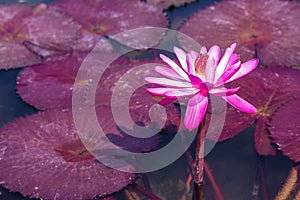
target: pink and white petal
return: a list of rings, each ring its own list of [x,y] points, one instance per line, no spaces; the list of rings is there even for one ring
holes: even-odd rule
[[[216,71],[217,63],[216,64],[213,57],[208,57],[207,63],[206,64],[205,77],[205,81],[209,83],[213,83],[214,81],[214,79]]]
[[[232,81],[242,77],[248,74],[256,68],[259,62],[260,61],[256,58],[252,59],[244,63],[243,62],[240,68],[230,79],[225,82],[228,83]]]
[[[178,98],[169,98],[167,97],[163,99],[158,103],[163,106],[164,106],[173,102]]]
[[[166,96],[164,94],[172,88],[147,88],[147,91],[152,94],[158,96]]]
[[[187,59],[188,74],[196,75],[195,74],[195,62],[199,55],[197,52],[193,51],[189,51],[187,55],[186,61]]]
[[[203,81],[197,76],[190,74],[189,77],[189,79],[192,85],[194,85],[194,86],[199,88],[201,85],[202,83],[203,85]]]
[[[234,88],[230,88],[230,89],[223,87],[218,87],[211,89],[209,92],[209,93],[214,95],[217,96],[229,96],[235,94],[240,88],[241,87]]]
[[[180,63],[182,67],[185,71],[186,72],[188,72],[186,57],[186,52],[185,52],[181,49],[176,47],[175,45],[173,49],[174,51],[176,56]]]
[[[177,80],[167,79],[169,78],[152,77],[146,77],[145,80],[151,83],[164,86],[179,87],[193,87],[193,86],[190,82]]]
[[[226,67],[233,52],[236,46],[236,43],[233,43],[230,47],[226,49],[226,51],[218,65],[216,71],[215,77],[215,81],[219,79],[219,78],[223,73],[224,72]]]
[[[180,97],[184,97],[188,96],[193,95],[199,92],[199,89],[195,88],[184,88],[180,89],[172,89],[164,93],[165,96],[171,98]]]
[[[222,97],[223,98],[230,104],[234,107],[237,108],[237,109],[247,113],[256,113],[257,111],[257,109],[251,104],[237,95],[235,93],[234,95]]]
[[[205,115],[208,103],[208,98],[198,93],[194,96],[188,101],[187,109],[185,114],[184,123],[186,128],[191,131],[192,130],[196,128],[202,121]]]
[[[187,80],[189,80],[188,77],[187,73],[172,60],[166,56],[162,54],[160,54],[160,58],[166,63],[177,73],[182,77]]]
[[[207,48],[204,46],[202,46],[200,50],[200,54],[204,55],[207,54]]]
[[[156,68],[155,66],[155,71],[164,76],[171,79],[178,80],[186,80],[184,79],[180,76],[172,69],[165,67],[161,66],[157,66]]]
[[[241,61],[238,62],[233,65],[231,65],[227,66],[224,72],[221,76],[217,81],[215,84],[217,86],[223,85],[223,84],[227,83],[228,80],[236,73],[237,73],[241,66]]]
[[[228,63],[225,69],[226,71],[226,68],[230,66],[235,64],[235,63],[239,61],[239,57],[241,57],[237,54],[233,53],[232,54],[229,59]]]
[[[216,70],[218,63],[220,59],[221,53],[219,46],[214,45],[216,46],[211,47],[208,52],[208,58],[206,66],[205,78],[206,82],[213,83],[214,81]]]
[[[211,47],[208,52],[208,56],[213,58],[214,62],[214,63],[218,63],[220,59],[221,54],[221,50],[220,50],[219,46],[214,45],[214,46]]]

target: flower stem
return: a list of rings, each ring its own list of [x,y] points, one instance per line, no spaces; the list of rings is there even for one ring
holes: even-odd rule
[[[196,153],[194,169],[195,173],[194,182],[194,188],[196,196],[196,200],[202,200],[204,199],[203,190],[203,179],[204,153],[204,149],[205,131],[205,127],[204,129],[206,117],[205,116],[201,124],[199,125],[197,133],[196,149]]]

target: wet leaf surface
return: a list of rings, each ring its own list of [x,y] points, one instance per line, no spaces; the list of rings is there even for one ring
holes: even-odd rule
[[[232,0],[219,2],[203,10],[200,10],[190,18],[186,20],[179,30],[191,37],[201,44],[209,47],[213,45],[219,45],[224,50],[234,42],[238,43],[237,52],[241,55],[241,59],[244,61],[254,57],[256,51],[262,63],[269,66],[274,65],[285,65],[283,66],[299,65],[300,59],[300,37],[297,24],[300,18],[300,3],[293,1],[270,0],[266,1],[260,0],[244,0],[240,1]],[[187,49],[191,49],[181,41],[182,45]],[[201,28],[197,25],[201,23]]]
[[[49,110],[40,113],[17,119],[13,122],[7,124],[0,129],[0,165],[1,171],[0,178],[2,185],[12,191],[19,191],[22,195],[35,198],[54,199],[90,199],[99,195],[106,195],[112,193],[121,189],[131,182],[135,178],[133,174],[121,172],[107,167],[97,161],[94,157],[85,147],[82,143],[75,128],[71,111],[67,110]],[[101,146],[105,149],[105,143],[98,137],[92,139],[104,144]]]
[[[269,129],[271,136],[273,142],[277,145],[279,150],[286,156],[295,162],[300,162],[300,122],[299,124],[300,118],[300,100],[298,99],[287,103],[278,109],[273,115],[268,129]]]

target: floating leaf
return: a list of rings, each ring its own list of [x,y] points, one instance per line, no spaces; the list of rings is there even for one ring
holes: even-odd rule
[[[241,60],[247,60],[254,57],[256,51],[262,63],[266,65],[285,65],[283,66],[299,65],[300,61],[300,37],[298,29],[298,23],[300,19],[300,3],[293,1],[269,0],[268,1],[260,0],[232,0],[219,2],[209,7],[204,10],[200,10],[183,24],[179,31],[185,33],[200,43],[201,45],[210,46],[218,44],[224,51],[226,47],[235,42],[239,43],[237,50],[241,55]],[[181,43],[185,48],[190,49],[182,40]]]
[[[1,62],[0,69],[5,69],[14,68],[41,63],[42,61],[41,56],[47,56],[68,51],[72,48],[75,41],[80,35],[80,26],[69,17],[61,13],[48,8],[45,4],[41,4],[35,8],[28,6],[15,5],[5,6],[0,6],[0,54],[1,52],[0,60]]]
[[[155,27],[160,27],[164,28],[167,27],[167,18],[158,7],[153,6],[137,0],[129,0],[125,1],[119,0],[112,1],[108,0],[97,1],[91,0],[64,0],[52,3],[52,7],[56,9],[67,13],[80,23],[87,31],[100,35],[108,35],[112,36],[118,33],[136,28]],[[160,38],[162,37],[161,32],[148,34],[146,33],[150,32],[140,30],[138,35],[135,31],[128,32],[118,38],[118,41],[125,42],[127,46],[138,45],[143,40],[142,44],[149,44],[154,45],[158,43]],[[143,45],[141,45],[140,48],[147,48]],[[138,37],[139,41],[133,41]]]
[[[219,129],[214,129],[214,123],[218,128],[223,121],[223,113],[217,114],[216,115],[215,120],[211,125],[210,122],[210,113],[207,114],[207,120],[206,124],[210,126],[211,131],[207,133],[207,138],[216,141],[223,141],[232,137],[239,134],[240,133],[245,129],[256,119],[255,115],[253,115],[239,111],[232,107],[228,107],[226,111],[226,116],[222,132],[223,133],[219,134]]]
[[[36,54],[28,50],[22,43],[25,39],[26,31],[19,25],[24,17],[26,17],[30,13],[32,9],[31,7],[18,5],[6,6],[1,5],[0,8],[0,64],[0,69],[4,69],[15,68],[23,66],[28,65],[39,63],[43,60]]]
[[[55,199],[90,199],[99,195],[106,195],[118,191],[134,180],[134,174],[126,173],[109,168],[97,161],[94,157],[85,147],[82,143],[79,137],[74,124],[72,114],[70,110],[49,110],[44,112],[18,119],[13,122],[7,124],[0,129],[0,166],[1,172],[0,177],[0,181],[2,185],[12,191],[17,191],[24,195],[32,198]],[[94,139],[98,144],[102,142],[100,137]],[[105,148],[105,142],[102,147]]]
[[[284,155],[288,157],[295,162],[299,162],[300,160],[300,122],[299,124],[300,118],[300,99],[298,99],[290,102],[280,108],[276,111],[272,117],[270,124],[269,129],[273,142],[277,144],[279,149]]]
[[[27,34],[26,41],[43,49],[52,50],[58,52],[62,51],[63,52],[70,51],[75,43],[76,40],[80,38],[81,30],[80,25],[67,15],[61,12],[55,10],[44,4],[40,4],[39,6],[35,7],[31,15],[25,18],[22,23],[24,27],[28,30]],[[36,49],[32,49],[33,51]]]
[[[66,108],[71,106],[72,100],[72,92],[77,72],[86,54],[78,54],[78,53],[72,56],[62,56],[50,57],[44,64],[27,67],[20,72],[17,81],[17,91],[24,101],[37,108],[43,110],[51,108]],[[82,89],[90,82],[87,79],[86,82],[82,82]],[[77,92],[83,92],[82,90]]]
[[[299,89],[300,82],[299,78],[300,74],[300,70],[284,67],[266,67],[262,68],[259,68],[246,76],[232,83],[229,87],[235,87],[240,86],[240,90],[237,94],[255,106],[258,111],[254,116],[246,113],[241,113],[235,109],[227,111],[227,121],[225,125],[219,141],[232,137],[240,133],[240,131],[251,124],[256,118],[255,139],[255,144],[257,152],[262,155],[275,155],[275,150],[271,143],[267,129],[267,124],[275,110],[284,103],[300,95],[300,87]],[[215,133],[212,133],[211,138],[216,139]]]

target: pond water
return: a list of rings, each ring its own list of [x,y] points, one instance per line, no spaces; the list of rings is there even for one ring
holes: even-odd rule
[[[227,140],[217,143],[211,152],[205,158],[212,171],[217,182],[225,198],[231,200],[246,200],[253,199],[253,189],[255,181],[257,181],[260,168],[263,164],[264,171],[266,178],[266,184],[268,191],[269,199],[274,199],[285,180],[293,164],[287,157],[281,155],[271,156],[258,156],[255,149],[254,136],[255,124],[252,124],[239,135]],[[189,174],[189,168],[186,156],[185,154],[170,165],[157,171],[147,173],[148,178],[152,189],[152,193],[163,199],[181,199],[185,187],[185,183]],[[12,121],[17,118],[37,112],[37,110],[22,101],[20,97],[16,94],[16,79],[21,69],[15,69],[11,70],[0,70],[0,126]],[[170,28],[177,29],[181,23],[198,10],[203,9],[217,1],[210,0],[195,2],[181,7],[166,11],[170,19]],[[20,200],[27,199],[18,193],[10,192],[7,189],[0,187],[0,200]],[[42,2],[47,4],[53,1],[49,0],[1,0],[1,4],[18,4],[36,5]],[[205,177],[204,192],[207,200],[215,199],[213,190],[206,176]],[[116,199],[126,199],[122,191],[115,194]],[[191,189],[186,192],[186,199],[192,199],[192,194]],[[195,151],[195,143],[189,149],[190,153]],[[256,199],[263,199],[261,191]],[[139,199],[148,199],[140,195]],[[132,193],[134,191],[129,185],[129,189]]]

